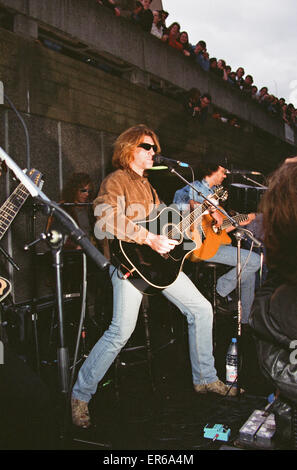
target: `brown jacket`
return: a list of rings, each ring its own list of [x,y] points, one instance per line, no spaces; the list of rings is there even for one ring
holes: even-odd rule
[[[121,240],[143,244],[147,238],[148,230],[136,224],[134,221],[144,220],[160,203],[158,196],[154,188],[153,189],[146,177],[142,177],[130,169],[119,169],[107,176],[102,183],[97,197],[94,201],[94,210],[97,221],[95,225],[95,234],[97,238],[102,238],[106,237],[111,238],[114,236]]]

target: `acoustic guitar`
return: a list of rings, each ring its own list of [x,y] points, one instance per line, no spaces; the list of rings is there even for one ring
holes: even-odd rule
[[[224,216],[223,224],[219,227],[215,227],[216,221],[208,214],[204,214],[202,220],[202,226],[203,240],[201,246],[191,252],[189,260],[193,262],[198,262],[202,260],[206,260],[212,258],[216,253],[221,245],[222,244],[231,244],[231,238],[227,235],[226,229],[232,226],[231,222]],[[248,220],[248,214],[239,214],[235,216],[232,218],[238,223]]]
[[[0,301],[1,303],[3,299],[8,296],[11,291],[12,286],[10,282],[6,279],[2,277],[0,277]]]
[[[135,222],[139,225],[144,227],[151,232],[157,234],[164,235],[171,239],[176,239],[179,243],[168,253],[161,255],[146,245],[141,245],[131,242],[127,242],[117,239],[113,240],[111,246],[112,262],[120,268],[123,276],[135,285],[139,290],[154,293],[155,289],[164,289],[173,283],[182,269],[185,260],[192,251],[200,247],[201,241],[199,230],[203,214],[209,209],[210,203],[206,201],[198,205],[184,217],[181,213],[173,208],[169,207],[164,208],[156,216],[150,215],[151,219]],[[225,190],[219,187],[216,192],[212,195],[212,200],[218,200]],[[198,229],[193,231],[193,227]]]

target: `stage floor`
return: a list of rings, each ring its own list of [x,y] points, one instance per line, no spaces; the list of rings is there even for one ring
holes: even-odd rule
[[[121,450],[183,450],[218,449],[223,443],[218,441],[211,443],[203,437],[203,429],[206,424],[225,424],[231,429],[228,445],[232,445],[236,439],[240,428],[255,409],[263,409],[267,404],[267,397],[274,390],[262,377],[257,367],[256,356],[250,332],[244,329],[241,342],[242,360],[240,375],[241,386],[246,390],[245,395],[238,397],[223,397],[212,394],[199,395],[193,391],[192,384],[187,339],[185,329],[174,342],[161,349],[156,348],[153,361],[154,392],[145,364],[121,367],[118,374],[120,378],[118,396],[114,386],[114,374],[111,372],[102,383],[90,406],[92,418],[96,428],[91,430],[74,431],[72,445],[76,448],[83,448],[89,445],[80,441],[80,439],[97,443],[106,449]],[[217,371],[221,380],[225,380],[225,357],[227,348],[236,328],[236,319],[218,316],[216,327],[217,333],[215,355]],[[129,363],[129,355],[123,356],[123,362]],[[180,322],[179,327],[184,328]]]
[[[66,420],[66,428],[63,422],[65,407],[60,388],[58,370],[56,362],[51,360],[42,360],[39,377],[45,386],[49,394],[47,409],[51,423],[48,430],[50,436],[46,443],[49,449],[78,450],[123,451],[179,451],[216,450],[226,447],[237,449],[242,448],[237,445],[238,431],[255,409],[265,409],[268,395],[273,392],[273,388],[263,377],[258,368],[254,341],[249,329],[243,328],[241,340],[241,362],[239,378],[241,385],[245,390],[245,395],[238,397],[221,397],[213,394],[199,395],[193,391],[187,340],[187,326],[183,317],[175,311],[163,311],[159,316],[154,313],[150,315],[151,335],[153,354],[152,366],[155,391],[153,389],[146,362],[135,365],[120,366],[118,370],[118,388],[116,386],[114,365],[109,371],[99,385],[97,392],[89,406],[94,427],[87,430],[78,429]],[[217,315],[215,358],[219,378],[225,381],[225,360],[227,348],[237,329],[236,317],[221,315]],[[26,441],[23,437],[26,432],[26,425],[18,426],[18,421],[23,420],[24,408],[20,414],[9,417],[3,422],[10,423],[11,431],[3,430],[2,449],[43,448],[45,439],[44,435],[38,440],[38,429],[33,438]],[[208,424],[222,424],[228,426],[231,432],[228,442],[217,441],[213,442],[203,437],[203,429]],[[136,358],[135,353],[123,353],[120,361],[128,364],[132,361],[145,359],[144,355],[138,352]],[[136,345],[139,341],[143,343],[143,326],[139,324],[129,345]],[[89,337],[90,343],[95,340],[96,333],[94,330]],[[30,434],[31,425],[28,421],[27,425]],[[77,325],[72,324],[71,328],[75,331]],[[45,427],[42,418],[40,426]]]

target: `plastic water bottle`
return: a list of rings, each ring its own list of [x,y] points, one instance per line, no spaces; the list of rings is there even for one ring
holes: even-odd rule
[[[228,349],[226,357],[226,384],[229,386],[233,385],[233,387],[237,387],[238,364],[238,350],[237,339],[233,337]]]

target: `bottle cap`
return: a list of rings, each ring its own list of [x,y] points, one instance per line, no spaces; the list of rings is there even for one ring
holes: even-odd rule
[[[236,343],[237,341],[237,339],[236,338],[232,338],[232,343]]]

